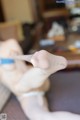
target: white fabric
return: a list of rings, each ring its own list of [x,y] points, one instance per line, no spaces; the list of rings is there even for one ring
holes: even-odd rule
[[[45,92],[37,91],[32,92],[25,93],[21,96],[17,98],[20,100],[24,98],[24,97],[37,96],[41,96],[45,95]]]

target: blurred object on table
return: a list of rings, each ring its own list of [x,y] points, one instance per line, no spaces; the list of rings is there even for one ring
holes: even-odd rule
[[[65,0],[65,4],[68,9],[72,9],[72,8],[76,7],[76,1],[78,0]]]
[[[71,9],[70,13],[73,15],[80,15],[80,7],[76,7],[72,9]]]
[[[80,54],[80,40],[75,40],[77,41],[73,41],[72,44],[69,44],[68,49],[72,52],[78,54]]]
[[[69,31],[71,32],[78,33],[79,35],[80,31],[80,17],[76,17],[78,18],[73,18],[70,22]]]
[[[65,4],[68,9],[70,10],[77,7],[77,8],[80,7],[80,0],[65,0]]]
[[[65,39],[65,33],[64,29],[61,25],[56,22],[53,22],[52,25],[51,29],[49,30],[47,34],[47,38],[52,40],[59,41],[64,41]]]
[[[55,44],[55,41],[53,40],[46,39],[42,39],[42,41],[41,39],[39,43],[41,47],[42,45],[43,47],[46,46],[50,46]]]

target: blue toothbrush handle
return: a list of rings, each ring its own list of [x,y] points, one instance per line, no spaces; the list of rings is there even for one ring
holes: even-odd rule
[[[13,64],[15,61],[12,59],[5,58],[1,58],[0,60],[0,64]]]

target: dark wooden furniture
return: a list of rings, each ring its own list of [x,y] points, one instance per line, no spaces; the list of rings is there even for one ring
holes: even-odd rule
[[[44,28],[45,30],[43,31],[46,31],[50,29],[51,28],[51,24],[55,21],[61,22],[59,21],[64,21],[64,24],[69,18],[70,14],[67,8],[66,8],[64,3],[57,3],[57,0],[36,0],[38,7],[38,13],[40,20],[44,22]]]
[[[46,0],[48,1],[44,0],[39,0],[37,1],[39,8],[40,15],[44,18],[42,19],[44,19],[52,17],[58,17],[62,16],[67,17],[69,14],[68,10],[65,8],[65,4],[64,3],[60,4],[62,3],[57,3],[56,0]]]
[[[3,11],[1,1],[0,2],[0,22],[4,22],[5,20],[3,13]]]

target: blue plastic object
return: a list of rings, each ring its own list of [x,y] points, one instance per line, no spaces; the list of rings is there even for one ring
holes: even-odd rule
[[[15,61],[12,59],[4,58],[0,58],[0,64],[13,64]]]

